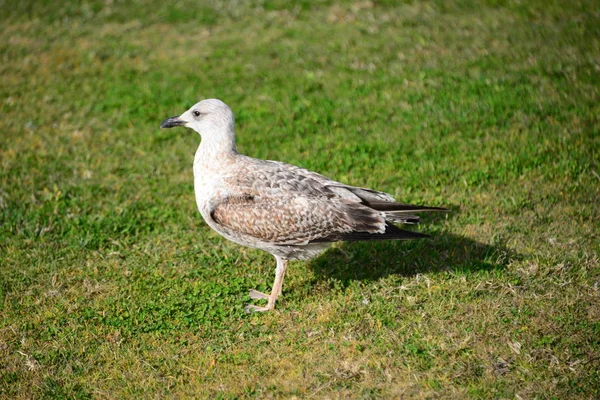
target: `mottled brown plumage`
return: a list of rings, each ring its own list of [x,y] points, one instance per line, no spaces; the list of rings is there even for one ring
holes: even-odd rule
[[[278,196],[270,195],[263,195],[236,197],[225,199],[214,208],[211,216],[215,222],[230,229],[250,236],[262,241],[288,245],[301,245],[330,236],[333,232],[342,234],[357,231],[373,233],[381,233],[385,226],[385,221],[381,214],[365,206],[342,199],[329,198],[324,196],[313,196],[313,197],[283,194]]]
[[[268,299],[266,307],[248,306],[247,310],[264,311],[272,309],[280,293],[288,259],[310,259],[327,248],[331,242],[342,241],[398,239],[413,239],[427,237],[423,234],[399,229],[391,223],[417,223],[419,218],[412,213],[424,211],[445,211],[441,208],[418,206],[396,202],[391,195],[365,188],[355,187],[331,180],[317,173],[295,166],[279,162],[254,159],[237,153],[235,145],[234,122],[233,114],[227,105],[218,100],[203,100],[180,116],[166,119],[160,127],[184,126],[192,128],[201,134],[202,140],[194,159],[194,184],[197,204],[202,216],[209,225],[223,236],[239,244],[268,251],[277,259],[276,277],[272,293],[268,295],[252,290],[251,297],[255,299]]]

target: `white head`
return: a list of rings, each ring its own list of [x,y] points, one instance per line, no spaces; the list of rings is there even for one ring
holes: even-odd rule
[[[223,101],[216,99],[206,99],[197,103],[188,110],[179,116],[167,118],[161,124],[160,128],[170,128],[178,126],[182,126],[193,129],[201,135],[203,143],[208,142],[212,145],[217,145],[220,147],[229,147],[235,151],[234,116],[232,110]]]

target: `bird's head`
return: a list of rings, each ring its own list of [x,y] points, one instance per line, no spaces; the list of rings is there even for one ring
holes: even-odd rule
[[[197,103],[188,110],[179,116],[171,117],[164,120],[159,127],[164,128],[169,128],[182,126],[193,129],[203,137],[203,141],[206,139],[219,139],[219,136],[226,136],[233,135],[234,129],[234,116],[232,110],[223,101],[216,99],[206,99]]]

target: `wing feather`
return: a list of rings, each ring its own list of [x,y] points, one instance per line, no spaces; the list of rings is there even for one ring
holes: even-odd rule
[[[348,234],[354,231],[369,233],[385,233],[385,220],[380,213],[358,203],[352,203],[344,201],[334,201],[325,197],[287,196],[252,195],[248,194],[226,198],[215,206],[211,213],[211,217],[215,222],[229,230],[231,234],[246,235],[257,240],[283,245],[304,244],[322,238]]]
[[[234,188],[236,193],[214,201],[210,217],[230,235],[242,237],[246,240],[267,242],[277,245],[300,245],[314,242],[394,239],[412,239],[426,236],[419,233],[401,230],[390,223],[418,223],[419,218],[411,213],[425,211],[447,211],[441,208],[428,207],[399,203],[388,193],[347,185],[331,180],[320,174],[295,166],[279,162],[248,159],[246,164],[238,165],[239,169],[227,179],[227,187]]]

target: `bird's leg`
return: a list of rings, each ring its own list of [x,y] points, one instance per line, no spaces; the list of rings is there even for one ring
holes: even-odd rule
[[[270,296],[262,292],[260,292],[254,289],[250,289],[250,291],[249,295],[251,299],[255,299],[257,300],[264,299],[268,299],[269,297]]]
[[[282,291],[283,280],[285,276],[288,261],[278,256],[275,256],[277,263],[275,274],[275,278],[272,290],[270,295],[254,290],[255,289],[250,290],[250,297],[253,299],[267,299],[268,301],[267,305],[263,307],[252,305],[248,305],[244,308],[246,312],[262,312],[271,310],[274,308],[276,300]]]

